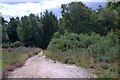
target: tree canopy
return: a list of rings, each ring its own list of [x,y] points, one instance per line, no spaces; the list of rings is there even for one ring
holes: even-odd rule
[[[2,35],[3,43],[9,42],[7,43],[13,43],[17,41],[19,41],[25,46],[33,46],[40,47],[44,49],[46,49],[54,34],[59,36],[62,35],[67,32],[80,34],[82,33],[86,33],[91,34],[89,33],[94,32],[102,36],[106,35],[112,30],[119,34],[120,30],[120,6],[119,4],[120,2],[108,2],[106,7],[98,6],[100,7],[96,10],[98,11],[93,10],[81,2],[72,2],[70,3],[61,5],[61,11],[62,17],[58,20],[54,13],[50,11],[50,12],[47,10],[44,12],[40,14],[40,16],[33,14],[28,15],[30,16],[23,16],[20,18],[16,17],[16,18],[11,17],[9,22],[8,22],[2,18],[2,26],[3,24]],[[54,32],[58,31],[57,32],[57,33]]]

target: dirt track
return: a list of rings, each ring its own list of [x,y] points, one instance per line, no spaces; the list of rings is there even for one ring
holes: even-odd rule
[[[59,62],[55,62],[52,60],[44,57],[46,56],[43,56],[43,52],[40,52],[39,54],[35,56],[28,59],[23,67],[19,68],[12,72],[11,73],[8,77],[9,78],[93,78],[97,76],[92,74],[91,74],[86,71],[86,69],[78,67],[77,67],[74,65],[63,64]]]

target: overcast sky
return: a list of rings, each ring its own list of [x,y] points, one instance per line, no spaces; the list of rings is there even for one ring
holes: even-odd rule
[[[56,8],[57,9],[60,8],[61,3],[62,4],[69,3],[73,1],[77,1],[88,2],[107,2],[107,0],[98,0],[100,1],[94,0],[0,0],[0,13],[2,13],[2,14],[5,18],[9,18],[11,16],[18,16],[20,17],[24,15],[29,15],[30,13],[39,14],[39,13],[44,11],[44,10],[48,9],[52,10],[52,9],[56,11],[57,12]]]

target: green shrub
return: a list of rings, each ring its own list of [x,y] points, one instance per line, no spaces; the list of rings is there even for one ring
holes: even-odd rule
[[[18,41],[17,41],[13,43],[13,47],[20,47],[22,44]]]
[[[50,56],[51,54],[52,59],[60,61],[64,62],[62,63],[74,64],[88,68],[92,67],[92,68],[96,69],[97,72],[96,73],[101,77],[107,76],[108,77],[113,77],[113,76],[118,74],[114,72],[118,71],[117,70],[117,67],[114,68],[113,66],[112,68],[112,64],[114,64],[114,66],[116,66],[117,62],[118,62],[118,47],[119,47],[118,43],[118,39],[116,35],[112,32],[110,32],[105,36],[101,36],[93,32],[92,33],[88,35],[89,34],[78,34],[70,33],[66,32],[65,34],[60,36],[61,37],[54,37],[50,43],[47,49],[47,50],[52,51],[49,55]],[[109,73],[112,73],[106,75],[105,69],[106,70],[113,70]],[[101,71],[98,70],[101,69]],[[101,64],[102,63],[104,64]]]
[[[10,48],[14,48],[14,46],[11,42],[10,47]]]
[[[3,43],[2,46],[2,48],[9,48],[10,46],[11,45],[7,43]]]
[[[54,33],[53,37],[54,36],[53,38],[60,38],[61,35],[60,32],[55,32],[57,33]]]
[[[118,45],[118,39],[117,35],[113,32],[109,32],[106,37],[106,41],[107,39],[106,43],[107,45],[112,46],[116,46],[117,43]]]
[[[75,34],[71,33],[73,34],[67,35],[69,34],[64,35],[59,38],[55,39],[52,39],[52,40],[49,45],[48,48],[49,50],[49,48],[53,48],[61,51],[65,51],[69,50],[78,49],[80,46],[81,48],[81,43],[78,41],[80,40],[79,35]]]
[[[103,39],[103,37],[98,34],[97,34],[94,32],[92,32],[89,37],[90,40],[92,45],[97,43],[102,40],[100,39]]]

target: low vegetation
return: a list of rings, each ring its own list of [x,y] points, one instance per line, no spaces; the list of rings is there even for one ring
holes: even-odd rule
[[[48,47],[48,50],[46,51],[46,55],[54,60],[56,60],[60,61],[64,63],[73,64],[87,68],[93,69],[94,71],[93,73],[97,74],[100,77],[105,77],[109,78],[118,77],[118,39],[116,35],[112,32],[109,33],[105,36],[101,36],[93,32],[94,33],[88,34],[80,34],[80,35],[72,33],[68,33],[60,36],[59,37],[55,35],[51,42],[50,43]],[[56,32],[55,34],[57,34]]]
[[[16,42],[9,44],[11,43],[4,43],[2,44],[2,48],[14,48],[22,46],[23,45],[19,42],[21,41],[16,41]]]
[[[17,67],[18,68],[22,67],[25,61],[29,58],[38,53],[40,50],[39,48],[31,48],[20,47],[16,48],[3,48],[2,50],[2,54],[1,53],[0,55],[2,55],[2,60],[1,62],[3,63],[0,63],[2,66],[3,73],[3,77],[6,77],[8,72],[10,71],[14,71]]]

